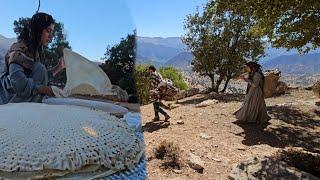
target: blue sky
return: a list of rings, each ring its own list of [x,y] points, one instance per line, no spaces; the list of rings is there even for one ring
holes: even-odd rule
[[[112,45],[120,41],[121,37],[126,37],[127,33],[132,33],[135,28],[132,17],[125,1],[126,0],[79,0],[75,1],[71,0],[41,0],[41,4],[40,11],[51,14],[57,21],[63,22],[67,33],[67,39],[70,43],[73,50],[77,52],[91,60],[99,60],[105,53],[107,45]],[[38,0],[1,0],[0,5],[0,33],[6,37],[11,38],[16,36],[13,30],[13,21],[18,19],[20,17],[30,17],[35,13],[38,4]]]
[[[199,6],[200,11],[204,5],[207,1],[205,0],[128,0],[127,2],[137,28],[137,32],[138,36],[159,37],[175,37],[184,35],[183,23],[185,18],[188,14],[196,12],[197,6]]]
[[[119,42],[121,38],[132,32],[136,27],[138,36],[159,37],[167,37],[180,36],[184,33],[183,26],[183,22],[187,14],[195,12],[197,6],[202,6],[207,0],[114,0],[79,0],[75,1],[71,0],[41,0],[41,5],[40,12],[45,12],[50,14],[58,21],[64,23],[67,35],[67,39],[70,43],[73,50],[92,60],[99,60],[104,54],[108,45],[113,45]],[[16,36],[13,31],[13,21],[21,17],[30,17],[35,13],[38,4],[38,0],[1,0],[0,5],[0,33],[6,37],[11,38]]]

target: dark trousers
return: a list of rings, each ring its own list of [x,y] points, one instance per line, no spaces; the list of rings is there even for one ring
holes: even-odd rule
[[[155,114],[156,117],[159,116],[159,112],[164,115],[167,115],[167,113],[160,107],[163,106],[162,102],[158,101],[156,101],[154,102],[153,103]]]

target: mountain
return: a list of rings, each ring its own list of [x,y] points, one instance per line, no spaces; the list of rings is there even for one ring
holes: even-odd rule
[[[170,37],[166,38],[156,37],[139,37],[138,35],[137,40],[137,56],[143,57],[142,59],[150,61],[160,62],[161,63],[165,63],[170,59],[182,52],[185,51],[186,47],[182,42],[180,38],[178,37]]]
[[[170,37],[166,38],[158,37],[140,37],[138,36],[137,38],[138,42],[149,43],[157,45],[161,45],[174,48],[177,49],[184,50],[188,47],[182,42],[180,37]]]
[[[14,38],[7,38],[0,34],[0,58],[3,58],[8,50],[9,50],[10,46],[17,40]]]
[[[0,69],[2,72],[2,68],[4,65],[4,59],[5,55],[9,49],[10,47],[16,40],[15,38],[7,38],[2,35],[0,35]]]
[[[193,58],[194,58],[190,52],[186,51],[186,46],[184,45],[179,37],[166,38],[156,37],[138,37],[138,41],[137,64],[152,64],[156,66],[172,66],[177,68],[186,70],[191,68],[191,62]],[[307,54],[303,55],[299,55],[298,51],[294,49],[288,51],[287,49],[283,48],[274,48],[268,43],[265,50],[266,54],[260,61],[264,69],[268,69],[279,68],[283,73],[290,74],[316,74],[320,73],[320,48],[311,51]]]
[[[10,47],[16,40],[15,38],[7,38],[0,34],[0,48],[9,49]]]
[[[164,63],[159,62],[152,60],[146,58],[139,55],[136,55],[136,58],[135,63],[138,65],[142,64],[143,65],[154,65],[155,67],[159,67],[164,66]]]
[[[265,61],[261,63],[264,69],[272,69],[277,68],[281,70],[281,72],[288,74],[319,74],[320,72],[320,53],[310,53],[312,54],[300,55],[295,54],[293,55],[284,55]]]
[[[194,58],[195,57],[191,54],[193,53],[187,52],[182,52],[180,53],[167,61],[165,64],[165,66],[172,66],[177,68],[178,69],[190,69],[191,67],[191,62]]]
[[[283,48],[274,48],[269,44],[267,44],[266,47],[265,52],[266,56],[261,59],[260,62],[264,62],[275,58],[278,57],[286,55],[299,55],[299,53],[296,49],[292,49],[288,51],[287,49]],[[311,50],[308,54],[320,53],[320,49],[314,49],[316,50]]]

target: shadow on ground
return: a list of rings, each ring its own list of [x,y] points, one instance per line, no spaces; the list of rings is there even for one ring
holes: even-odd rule
[[[275,119],[280,120],[280,123],[277,125],[272,125],[268,124],[262,125],[246,124],[242,124],[237,121],[233,123],[241,127],[245,131],[235,135],[241,136],[245,139],[241,142],[245,145],[250,146],[262,144],[267,144],[273,147],[282,148],[290,146],[302,147],[309,151],[314,152],[320,152],[320,133],[314,130],[315,129],[320,127],[319,120],[312,119],[309,115],[302,112],[296,109],[289,107],[276,106],[268,107],[269,114]]]
[[[158,130],[169,127],[170,123],[169,122],[159,121],[152,121],[148,122],[143,126],[142,127],[143,132],[147,132],[151,133]]]
[[[310,115],[301,111],[298,109],[292,107],[286,106],[269,106],[271,107],[267,107],[268,113],[268,114],[272,116],[272,118],[281,120],[287,123],[292,125],[310,128],[314,129],[318,127],[320,127],[320,121],[315,119]]]

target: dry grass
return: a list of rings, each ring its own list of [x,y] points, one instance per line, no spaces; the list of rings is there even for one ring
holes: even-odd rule
[[[164,140],[158,146],[154,148],[154,157],[162,160],[161,167],[165,169],[181,169],[182,165],[181,156],[181,151],[179,147],[172,142],[167,142],[169,141]]]

